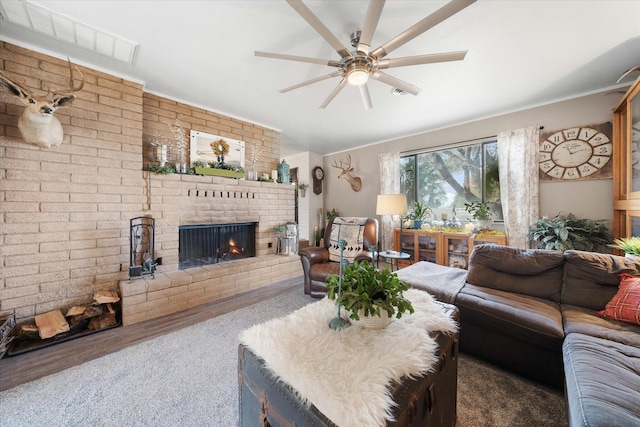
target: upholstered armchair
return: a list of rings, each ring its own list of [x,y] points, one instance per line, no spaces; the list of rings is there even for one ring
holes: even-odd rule
[[[351,263],[355,260],[373,262],[373,255],[369,247],[378,245],[378,220],[374,218],[348,217],[338,217],[328,222],[324,235],[324,246],[303,248],[299,252],[304,274],[304,293],[320,299],[327,293],[325,282],[328,275],[339,274],[340,249],[337,242],[344,239],[347,243],[343,255],[344,259]]]

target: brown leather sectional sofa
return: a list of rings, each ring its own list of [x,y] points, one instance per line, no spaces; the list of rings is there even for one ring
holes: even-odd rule
[[[466,284],[445,291],[426,275],[417,279],[410,269],[420,269],[417,264],[400,271],[399,277],[409,277],[411,285],[429,292],[444,302],[454,303],[459,309],[461,321],[460,349],[527,377],[555,387],[564,387],[567,400],[570,426],[623,426],[640,425],[640,326],[606,319],[595,313],[605,307],[617,292],[621,273],[640,276],[640,265],[623,257],[593,252],[528,250],[492,245],[480,245],[471,254]]]

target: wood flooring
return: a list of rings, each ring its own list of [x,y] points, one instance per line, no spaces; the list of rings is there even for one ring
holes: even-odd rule
[[[187,327],[285,293],[297,289],[303,292],[303,277],[288,279],[265,287],[239,294],[173,314],[123,327],[118,327],[30,352],[0,359],[0,391],[6,390],[27,382],[55,373],[150,339]]]

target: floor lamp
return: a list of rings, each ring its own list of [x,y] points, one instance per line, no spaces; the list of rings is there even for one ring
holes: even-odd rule
[[[407,215],[407,202],[405,194],[382,194],[377,196],[376,215],[390,215],[394,216],[396,215],[400,216],[400,233],[399,238],[401,243],[402,235],[402,216]]]

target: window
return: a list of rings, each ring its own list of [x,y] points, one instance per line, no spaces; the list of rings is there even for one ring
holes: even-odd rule
[[[488,202],[493,212],[493,221],[503,221],[500,199],[500,190],[498,168],[497,141],[489,141],[451,148],[431,151],[408,155],[401,157],[401,191],[407,194],[407,201],[410,211],[416,200],[423,203],[433,211],[436,220],[446,220],[451,218],[454,210],[458,220],[465,221],[472,218],[465,210],[465,203],[480,201]]]

